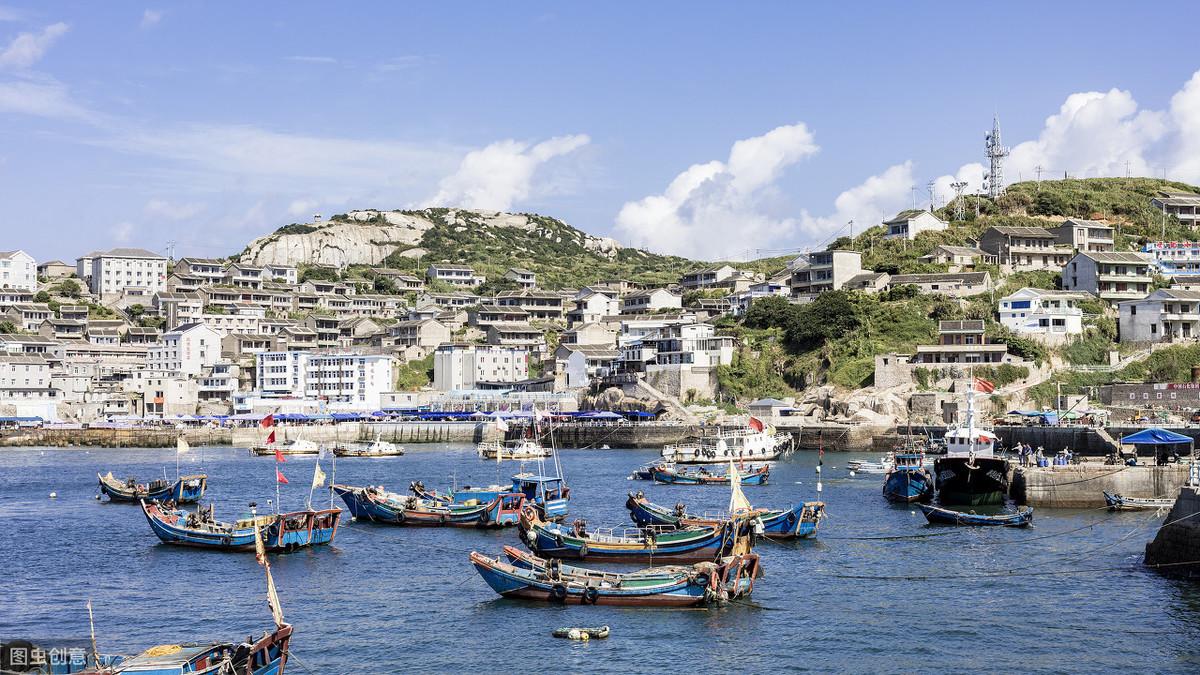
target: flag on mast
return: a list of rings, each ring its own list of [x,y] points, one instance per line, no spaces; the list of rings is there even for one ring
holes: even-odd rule
[[[323,485],[326,478],[326,474],[322,470],[319,465],[319,463],[314,463],[314,474],[312,486],[314,489]]]
[[[751,510],[752,508],[741,487],[741,477],[736,466],[731,458],[729,466],[729,475],[731,487],[731,497],[728,511],[731,516],[735,514]]]
[[[274,426],[274,418],[273,414],[269,414],[260,420],[260,426],[263,428],[269,428]]]
[[[276,476],[277,484],[287,484],[290,482],[286,478],[280,471],[277,467],[276,472]]]
[[[182,435],[177,438],[177,454],[183,454],[187,453],[191,449],[187,442]]]
[[[267,580],[267,594],[268,604],[277,627],[282,626],[284,622],[281,607],[270,569],[269,563],[266,557],[265,547],[261,538],[257,521],[254,526],[256,560],[264,567]]]
[[[749,428],[756,432],[760,432],[764,431],[765,427],[763,421],[758,418],[754,416],[750,416],[748,423]]]
[[[495,426],[496,430],[501,433],[509,431],[509,426],[507,422],[502,418],[497,417],[496,419]]]
[[[273,429],[268,436],[266,442],[267,445],[274,445],[276,442],[276,433]]]
[[[976,377],[974,380],[975,389],[984,393],[992,393],[995,389],[995,385],[994,383],[982,378]]]

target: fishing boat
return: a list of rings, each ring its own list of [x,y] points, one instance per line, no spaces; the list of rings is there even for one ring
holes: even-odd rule
[[[1125,497],[1121,495],[1104,491],[1103,493],[1107,506],[1110,511],[1124,510],[1125,511],[1171,509],[1177,500],[1170,498],[1141,498]]]
[[[945,433],[946,453],[934,460],[934,477],[939,503],[943,505],[1002,505],[1009,489],[1008,460],[994,455],[994,448],[997,438],[994,433],[976,425],[974,401],[977,383],[989,392],[993,387],[992,383],[974,377],[968,382],[966,416],[965,423]]]
[[[669,466],[673,467],[673,464],[661,462],[653,462],[643,465],[634,470],[627,478],[629,480],[653,480],[653,473],[655,468],[661,466]]]
[[[405,453],[404,448],[391,442],[382,440],[378,432],[375,439],[365,447],[349,447],[343,446],[335,447],[333,452],[336,457],[385,457],[400,456]]]
[[[478,444],[476,449],[481,458],[488,460],[524,460],[548,457],[552,456],[552,451],[529,438],[522,438],[514,441],[485,441]]]
[[[762,535],[772,539],[782,540],[814,537],[824,513],[824,502],[811,501],[797,504],[786,509],[758,509],[755,517],[760,521]],[[728,512],[707,513],[698,515],[688,513],[684,504],[679,503],[670,508],[649,502],[642,492],[629,493],[626,506],[634,523],[640,527],[648,526],[673,529],[685,529],[703,523],[721,522],[729,520]]]
[[[928,502],[934,494],[934,481],[932,476],[924,466],[924,453],[914,448],[903,451],[897,450],[892,457],[893,466],[886,474],[882,490],[883,497],[892,503]]]
[[[502,494],[517,493],[523,495],[525,504],[530,504],[537,508],[543,518],[554,520],[561,519],[567,515],[570,496],[570,489],[562,478],[525,472],[512,475],[512,483],[507,486],[493,485],[482,487],[463,486],[452,488],[444,492],[427,489],[420,480],[410,484],[410,491],[415,495],[422,498],[447,503],[466,504],[491,502]]]
[[[731,481],[729,473],[716,473],[703,466],[695,468],[685,468],[681,469],[665,465],[660,465],[653,468],[652,474],[654,482],[661,484],[688,485],[729,485]],[[769,475],[769,465],[763,465],[759,467],[751,467],[747,473],[740,476],[740,485],[766,485]]]
[[[526,496],[518,492],[503,492],[486,502],[472,501],[460,503],[388,492],[381,486],[356,487],[344,485],[333,485],[332,489],[346,504],[352,516],[357,519],[406,526],[483,527],[516,525]]]
[[[664,461],[683,464],[706,464],[731,460],[752,461],[773,461],[793,448],[793,439],[790,434],[776,433],[774,428],[751,415],[746,429],[722,430],[716,435],[703,437],[682,443],[665,445],[661,454]]]
[[[751,595],[755,578],[762,576],[758,556],[747,552],[723,558],[716,562],[702,562],[694,565],[660,567],[625,573],[601,571],[565,565],[560,560],[539,558],[506,545],[503,552],[507,559],[489,557],[474,551],[469,556],[471,563],[489,586],[501,596],[561,604],[602,605],[634,607],[700,607],[720,604]]]
[[[207,474],[184,475],[172,480],[166,478],[153,480],[143,483],[132,477],[117,480],[111,471],[104,475],[97,474],[101,494],[107,495],[110,501],[134,503],[144,499],[165,501],[171,500],[178,504],[198,502],[203,496],[207,485]]]
[[[894,459],[890,456],[882,456],[879,462],[874,462],[867,460],[855,459],[849,460],[845,463],[847,469],[856,473],[873,474],[884,474],[891,470],[894,466]]]
[[[341,509],[335,508],[318,510],[314,509],[282,513],[258,515],[252,502],[250,517],[228,522],[216,521],[213,506],[199,507],[193,512],[182,511],[169,504],[141,500],[142,509],[153,531],[161,541],[167,544],[227,551],[253,551],[256,531],[261,528],[267,550],[274,552],[290,552],[306,547],[333,543],[340,519]]]
[[[252,447],[251,454],[258,456],[289,455],[317,455],[321,452],[319,445],[312,441],[302,438],[298,438],[290,443],[286,444],[269,443]]]
[[[917,504],[931,524],[959,525],[964,526],[987,526],[1028,527],[1033,521],[1033,507],[1021,507],[1015,513],[983,514],[977,514],[973,512],[966,513],[926,504]]]

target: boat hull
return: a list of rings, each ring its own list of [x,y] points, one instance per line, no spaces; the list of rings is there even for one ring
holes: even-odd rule
[[[992,515],[959,512],[935,506],[920,504],[919,507],[931,524],[966,526],[991,526],[1014,527],[1027,527],[1033,522],[1033,507],[1022,507],[1017,513]]]
[[[487,503],[472,505],[412,497],[399,498],[367,493],[366,488],[336,485],[332,489],[346,504],[352,516],[357,519],[394,525],[416,527],[499,527],[517,525],[520,509],[524,502],[524,496],[518,493],[500,493]]]
[[[204,473],[179,477],[174,483],[156,487],[152,483],[144,485],[136,484],[132,487],[113,478],[111,472],[106,477],[97,473],[100,492],[114,502],[137,503],[142,499],[160,501],[172,500],[177,504],[196,503],[203,497],[207,486],[207,477]]]
[[[884,480],[883,495],[889,502],[900,503],[926,502],[931,499],[934,493],[934,480],[926,469],[916,467],[910,468],[895,468],[888,473]]]
[[[935,459],[934,466],[934,474],[939,504],[948,505],[974,506],[1003,504],[1009,491],[1008,464],[1006,459],[991,457],[942,456]]]
[[[164,510],[158,503],[142,501],[142,510],[154,533],[164,544],[231,552],[254,551],[254,528],[248,525],[243,527],[232,526],[220,530],[189,526],[185,512]],[[269,522],[260,524],[260,533],[266,550],[276,552],[289,552],[312,546],[330,544],[334,540],[340,519],[341,509],[325,509],[276,514],[259,517]]]
[[[806,538],[814,537],[817,533],[820,520],[823,516],[824,502],[805,502],[783,510],[767,510],[760,515],[763,525],[763,535],[771,539],[780,540]],[[651,503],[638,495],[630,494],[626,506],[634,523],[641,526],[680,528],[715,522],[714,520],[688,514],[681,508],[672,509]]]
[[[730,485],[732,479],[727,475],[719,475],[701,471],[683,470],[658,466],[652,469],[653,481],[660,484],[683,485]],[[741,475],[740,484],[744,486],[764,485],[768,482],[769,474],[769,468],[764,466],[747,474]]]

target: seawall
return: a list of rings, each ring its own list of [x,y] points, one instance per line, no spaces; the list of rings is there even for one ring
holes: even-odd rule
[[[1162,572],[1180,576],[1200,576],[1200,515],[1200,491],[1194,487],[1182,487],[1179,492],[1176,502],[1153,540],[1146,545],[1144,562],[1148,565],[1155,566]]]
[[[150,448],[175,446],[180,432],[173,429],[23,429],[0,432],[0,447],[139,447]],[[232,434],[230,429],[199,429],[182,432],[190,445],[231,445]]]
[[[1014,471],[1010,492],[1016,503],[1039,507],[1062,508],[1089,508],[1105,506],[1103,492],[1108,491],[1128,497],[1150,498],[1175,495],[1188,478],[1188,465],[1184,463],[1165,466],[1130,466],[1089,464],[1043,467],[1019,467]]]

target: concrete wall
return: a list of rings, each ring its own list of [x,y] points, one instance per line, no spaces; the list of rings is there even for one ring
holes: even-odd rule
[[[1146,545],[1144,563],[1149,566],[1157,566],[1162,572],[1180,576],[1195,576],[1200,573],[1200,565],[1195,563],[1200,557],[1196,554],[1200,549],[1200,518],[1190,517],[1200,512],[1200,491],[1194,487],[1184,487],[1179,490],[1176,502],[1152,541]]]
[[[1103,491],[1118,493],[1124,496],[1148,498],[1174,496],[1187,479],[1189,470],[1187,463],[1165,466],[1108,466],[1094,463],[1089,465],[1055,466],[1043,468],[1017,468],[1014,472],[1011,489],[1012,498],[1018,503],[1039,507],[1062,508],[1088,508],[1104,506]]]

